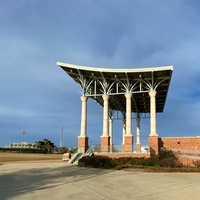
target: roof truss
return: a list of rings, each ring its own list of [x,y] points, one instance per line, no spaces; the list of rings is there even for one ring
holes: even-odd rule
[[[139,114],[140,113],[150,113],[150,98],[148,94],[150,90],[157,90],[156,103],[156,112],[163,112],[166,100],[171,78],[173,70],[173,66],[169,66],[150,68],[124,69],[114,69],[96,68],[84,66],[81,66],[63,63],[58,62],[57,64],[80,86],[82,90],[82,94],[91,98],[103,106],[102,95],[106,94],[110,95],[109,104],[110,109],[114,111],[120,111],[124,115],[126,108],[126,100],[124,95],[127,91],[133,94],[132,101],[132,112]]]

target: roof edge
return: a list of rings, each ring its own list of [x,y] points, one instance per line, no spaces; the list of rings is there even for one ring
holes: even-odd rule
[[[158,67],[144,68],[128,68],[124,69],[123,67],[123,69],[113,68],[100,68],[85,66],[83,66],[72,64],[60,62],[55,63],[59,66],[66,67],[66,68],[70,68],[82,70],[94,71],[109,72],[121,73],[122,72],[143,72],[160,71],[169,70],[173,70],[173,66],[162,66]]]

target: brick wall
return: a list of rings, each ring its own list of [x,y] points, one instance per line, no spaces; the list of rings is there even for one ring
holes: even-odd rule
[[[111,158],[115,158],[128,157],[135,157],[139,158],[144,157],[149,158],[150,156],[150,154],[146,153],[147,154],[143,153],[113,153],[109,154],[108,152],[108,154],[104,153],[96,153],[98,154],[94,154],[97,155],[106,156]]]
[[[196,161],[200,162],[200,159],[185,157],[178,157],[178,159],[182,164],[182,165],[186,166],[190,166],[195,167],[194,161],[195,162]]]
[[[175,152],[178,157],[179,161],[184,165],[189,166],[194,166],[194,162],[197,161],[199,161],[200,163],[200,137],[176,137],[172,138],[159,138],[159,148],[164,148],[169,149]]]
[[[172,149],[188,150],[191,151],[199,151],[200,149],[200,137],[176,137],[172,138],[159,138],[159,147],[163,148]]]

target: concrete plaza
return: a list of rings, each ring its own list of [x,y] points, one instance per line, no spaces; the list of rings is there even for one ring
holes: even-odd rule
[[[108,170],[79,167],[75,165],[70,165],[65,162],[49,162],[9,163],[0,165],[0,199],[3,200],[11,199],[18,200],[41,200],[49,199],[70,200],[128,200],[132,199],[139,200],[184,200],[199,200],[200,196],[200,173],[160,173],[138,172]]]

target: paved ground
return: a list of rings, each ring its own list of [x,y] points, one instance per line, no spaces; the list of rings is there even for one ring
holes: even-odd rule
[[[107,170],[79,167],[74,165],[70,165],[65,162],[40,162],[38,163],[9,163],[0,165],[0,199],[3,200],[11,199],[20,200],[44,200],[48,199],[59,200],[131,200],[176,200],[200,200],[200,173],[157,173],[135,172]]]

